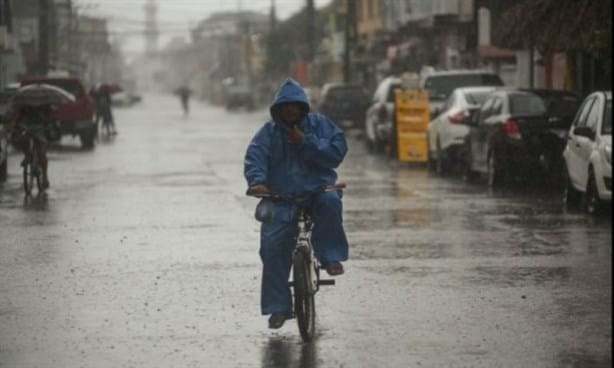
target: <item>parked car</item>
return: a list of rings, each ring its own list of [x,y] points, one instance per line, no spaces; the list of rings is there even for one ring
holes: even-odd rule
[[[254,107],[254,103],[252,94],[250,89],[247,85],[239,84],[230,85],[225,88],[225,107],[227,111],[233,110],[239,108],[243,108],[247,110],[252,110]]]
[[[9,139],[9,133],[6,122],[0,122],[0,182],[4,182],[7,178],[8,161]]]
[[[111,95],[111,100],[112,106],[121,107],[128,107],[141,102],[143,98],[139,95],[131,92],[121,91],[122,92],[115,93]]]
[[[402,89],[402,80],[397,77],[387,77],[380,82],[374,93],[369,107],[367,108],[365,116],[365,137],[367,145],[370,150],[380,150],[384,145],[389,144],[392,136],[394,124],[395,110],[394,97],[395,99],[395,91]]]
[[[587,213],[594,214],[598,212],[607,201],[611,203],[612,193],[612,98],[611,91],[599,91],[586,96],[570,128],[567,143],[563,153],[565,163],[564,192],[564,198],[567,204],[574,204],[581,203]]]
[[[469,131],[469,127],[461,123],[464,118],[480,108],[481,105],[490,93],[494,91],[498,87],[463,87],[454,89],[445,102],[441,110],[442,112],[429,123],[427,130],[429,164],[438,174],[443,174],[449,170],[452,164],[461,162],[464,146],[465,138]]]
[[[19,83],[12,83],[7,85],[4,89],[0,90],[0,122],[5,121],[10,118],[7,114],[10,114],[12,101],[11,100],[12,97],[16,92],[19,87]]]
[[[444,103],[455,88],[475,86],[503,86],[504,84],[498,75],[492,72],[480,70],[451,70],[447,71],[433,71],[426,74],[422,80],[421,84],[421,88],[429,92],[429,102],[431,110],[431,118],[435,117],[441,113]]]
[[[7,178],[8,156],[8,152],[10,148],[10,138],[9,140],[10,133],[8,130],[8,125],[12,118],[12,97],[16,92],[19,86],[19,83],[11,83],[2,90],[0,92],[0,182],[4,182]]]
[[[60,140],[63,135],[79,136],[83,147],[88,148],[93,147],[97,132],[97,128],[94,120],[95,108],[94,102],[88,93],[80,79],[76,77],[42,77],[30,77],[22,80],[21,86],[37,83],[43,83],[53,85],[62,88],[75,96],[76,101],[57,105],[52,114],[57,123],[54,132],[47,137],[51,140]]]
[[[321,113],[329,118],[343,129],[356,128],[364,129],[364,124],[365,112],[369,103],[369,98],[367,92],[363,86],[359,84],[333,83],[326,83],[322,87],[317,110]]]
[[[465,141],[465,174],[468,179],[474,178],[476,173],[487,174],[489,186],[500,186],[512,179],[528,173],[544,175],[554,180],[559,177],[562,170],[562,154],[566,136],[575,112],[581,101],[578,96],[570,92],[541,90],[537,91],[514,89],[500,89],[491,93],[478,111],[469,118],[462,121],[471,127]]]
[[[316,110],[319,104],[320,88],[316,86],[304,86],[303,88],[307,97],[309,101],[309,103],[312,109]]]

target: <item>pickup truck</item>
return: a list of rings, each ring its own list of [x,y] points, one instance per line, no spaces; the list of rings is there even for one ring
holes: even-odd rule
[[[50,134],[48,138],[53,141],[59,141],[63,135],[79,136],[83,148],[89,148],[93,147],[97,133],[97,126],[94,119],[95,111],[95,104],[93,100],[87,92],[81,79],[76,77],[42,77],[29,77],[21,81],[21,86],[37,83],[43,83],[53,85],[62,88],[75,96],[76,101],[57,105],[52,116],[56,122],[54,134]]]

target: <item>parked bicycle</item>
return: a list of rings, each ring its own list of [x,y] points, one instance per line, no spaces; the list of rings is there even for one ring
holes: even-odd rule
[[[334,279],[320,279],[320,273],[321,265],[315,256],[311,240],[312,219],[307,208],[312,196],[315,192],[308,196],[288,198],[271,193],[259,194],[248,192],[246,194],[260,198],[267,198],[275,202],[286,202],[296,206],[298,210],[297,221],[298,234],[296,245],[293,251],[292,260],[292,280],[288,283],[293,289],[294,306],[293,315],[297,320],[299,331],[303,341],[310,342],[315,334],[315,318],[316,314],[315,295],[319,290],[320,286],[336,284]],[[341,183],[328,186],[322,191],[334,191],[344,189],[346,185]]]

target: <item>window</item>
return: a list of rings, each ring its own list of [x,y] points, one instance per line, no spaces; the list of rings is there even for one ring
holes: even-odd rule
[[[483,121],[491,115],[492,107],[494,100],[494,98],[489,98],[482,106],[480,110],[479,117],[479,121],[481,122]]]
[[[474,73],[468,74],[436,75],[429,77],[425,80],[424,87],[429,93],[430,99],[435,100],[443,100],[456,88],[460,87],[479,86],[501,86],[504,84],[496,74],[479,74]]]
[[[496,115],[501,114],[502,110],[503,102],[501,98],[494,98],[493,100],[493,104],[491,109],[491,115]]]
[[[386,101],[389,102],[394,102],[395,96],[395,91],[398,90],[402,89],[402,88],[401,84],[391,84],[389,89],[388,94]]]
[[[599,119],[599,115],[601,111],[601,105],[597,99],[595,99],[595,101],[592,106],[586,118],[586,121],[585,126],[589,128],[591,128],[591,130],[596,131]]]
[[[454,104],[455,98],[455,94],[451,94],[449,98],[446,101],[442,108],[443,111],[446,111],[450,109]]]
[[[473,105],[481,105],[486,99],[490,93],[491,92],[469,92],[465,94],[465,98],[468,104]]]
[[[612,134],[612,102],[611,100],[607,100],[604,115],[604,117],[602,129],[602,134]]]
[[[529,94],[514,94],[509,97],[510,107],[510,114],[518,116],[540,116],[545,115],[547,111],[546,106],[543,99],[537,95]]]
[[[579,111],[577,119],[575,119],[574,123],[576,127],[585,126],[587,116],[590,110],[595,99],[596,98],[593,98],[586,100],[583,104],[580,111]]]

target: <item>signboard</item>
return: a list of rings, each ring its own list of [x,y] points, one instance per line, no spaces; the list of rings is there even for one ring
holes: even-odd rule
[[[399,161],[406,162],[428,162],[428,150],[426,133],[430,117],[430,109],[428,97],[428,93],[425,91],[412,90],[408,91],[402,90],[395,91],[395,107],[397,144]]]

